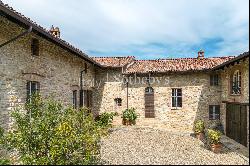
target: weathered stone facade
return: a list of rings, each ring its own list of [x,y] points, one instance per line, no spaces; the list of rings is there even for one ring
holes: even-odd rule
[[[0,124],[7,128],[11,123],[9,115],[12,109],[19,105],[23,105],[26,100],[26,87],[27,81],[36,81],[40,82],[40,91],[42,96],[45,97],[52,95],[55,99],[64,103],[64,105],[71,105],[73,96],[72,91],[76,89],[79,103],[80,77],[81,71],[87,66],[87,73],[83,72],[84,89],[93,90],[93,113],[98,114],[105,112],[118,112],[120,115],[127,107],[134,107],[139,115],[138,123],[141,125],[148,123],[152,125],[158,124],[169,129],[192,132],[195,120],[203,119],[207,128],[216,123],[221,122],[226,129],[226,104],[222,101],[231,101],[241,103],[249,103],[249,58],[224,70],[212,71],[213,67],[234,58],[232,57],[200,58],[188,58],[155,60],[144,62],[144,60],[135,62],[135,57],[125,58],[108,58],[108,65],[105,65],[105,58],[98,58],[104,65],[101,67],[94,66],[93,63],[88,62],[64,48],[60,47],[57,41],[53,43],[40,35],[32,32],[19,39],[8,44],[0,48]],[[0,43],[3,43],[25,31],[25,29],[4,17],[0,16]],[[241,95],[235,96],[230,95],[229,90],[229,75],[237,69],[240,69],[242,76],[242,91]],[[145,90],[149,85],[154,89],[154,104],[155,118],[151,121],[145,118]],[[182,89],[182,108],[172,108],[172,88]],[[220,105],[220,120],[209,120],[209,105]],[[39,40],[39,56],[31,56],[31,41],[33,37]],[[210,75],[215,73],[219,75],[219,85],[213,86],[210,85]],[[115,98],[122,98],[122,106],[115,105]],[[150,72],[150,85],[146,83]],[[247,112],[249,116],[249,106],[247,106]],[[127,89],[126,79],[129,83]],[[121,118],[119,117],[119,122],[121,125]],[[131,73],[138,73],[136,76]]]
[[[221,72],[222,84],[222,88],[221,99],[223,103],[220,105],[222,105],[221,112],[221,119],[222,123],[225,127],[225,132],[226,130],[226,108],[227,104],[224,102],[230,102],[234,103],[243,104],[248,103],[248,105],[246,105],[247,109],[247,132],[248,148],[249,146],[249,58],[247,58],[243,61],[242,59],[239,64],[235,64],[228,67],[227,67],[219,72]],[[231,75],[237,70],[239,70],[241,73],[241,87],[242,87],[240,95],[232,95],[230,91],[230,75]]]
[[[175,74],[151,75],[152,81],[151,85],[154,89],[154,100],[156,120],[152,123],[160,123],[166,127],[174,129],[192,131],[194,121],[198,119],[204,119],[207,126],[216,121],[209,120],[209,105],[220,105],[221,101],[221,84],[218,86],[210,86],[210,73],[187,73],[185,74]],[[112,112],[117,111],[120,115],[127,107],[127,90],[126,85],[122,78],[124,78],[119,70],[109,70],[105,71],[97,71],[97,76],[100,78],[104,78],[103,83],[96,92],[94,96],[96,103],[94,104],[99,112]],[[145,93],[145,88],[148,87],[146,80],[146,76],[136,76],[136,82],[135,79],[135,75],[132,74],[128,88],[128,99],[129,107],[135,107],[141,119],[145,119],[145,101],[144,97]],[[179,109],[171,108],[171,104],[172,96],[171,98],[172,88],[181,88],[183,95],[183,107]],[[122,107],[117,108],[114,101],[115,98],[122,98]]]
[[[89,89],[93,87],[92,81],[94,77],[95,70],[90,63],[86,62],[82,59],[49,41],[33,33],[31,33],[5,46],[0,48],[0,123],[5,127],[10,124],[9,113],[14,107],[20,104],[22,105],[26,100],[26,96],[27,92],[26,87],[27,81],[36,81],[40,82],[40,92],[43,97],[53,95],[54,99],[61,101],[66,105],[72,104],[72,90],[79,90],[80,80],[80,73],[85,67],[84,63],[87,63],[88,69],[87,73],[84,76],[85,84],[84,88]],[[0,43],[3,43],[25,31],[23,28],[1,16],[0,19]],[[31,55],[31,38],[35,38],[39,40],[39,56],[35,57]]]

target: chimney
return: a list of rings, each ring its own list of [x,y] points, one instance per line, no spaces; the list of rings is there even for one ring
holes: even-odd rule
[[[53,28],[55,27],[52,25],[51,29],[48,31],[54,36],[60,38],[60,31],[58,27]]]
[[[204,53],[206,53],[202,50],[201,49],[198,53],[198,59],[200,59],[204,58]]]

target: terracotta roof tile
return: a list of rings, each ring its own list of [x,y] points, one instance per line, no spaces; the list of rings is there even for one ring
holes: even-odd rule
[[[195,58],[189,58],[169,59],[148,60],[137,60],[131,65],[126,69],[125,73],[129,74],[130,73],[138,73],[159,72],[174,72],[179,71],[177,72],[192,71],[198,71],[210,69],[227,61],[234,58],[234,56],[229,56],[225,57],[216,57],[199,59]]]
[[[93,57],[94,60],[105,67],[122,67],[134,61],[135,59],[135,57],[131,56],[127,56],[129,57]]]

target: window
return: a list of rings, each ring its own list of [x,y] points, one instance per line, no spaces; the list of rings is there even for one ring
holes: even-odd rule
[[[232,75],[230,79],[231,79],[231,94],[241,94],[241,73],[238,69],[237,71],[235,71],[233,75]]]
[[[30,97],[35,93],[39,93],[40,89],[40,83],[38,82],[32,81],[28,81],[27,84],[27,101],[30,101]]]
[[[218,105],[210,105],[209,108],[209,120],[219,120],[220,118],[220,106]]]
[[[116,98],[115,100],[114,98],[115,104],[115,106],[122,106],[122,99],[120,98]]]
[[[32,39],[31,48],[32,56],[39,56],[39,40],[37,39]]]
[[[90,90],[84,90],[84,106],[90,109],[91,109],[92,105],[92,101],[93,103],[92,98],[92,91]]]
[[[73,93],[73,106],[76,110],[77,106],[77,90],[74,90]]]
[[[182,107],[182,89],[172,89],[172,107]]]
[[[210,75],[210,86],[218,86],[219,84],[219,78],[218,74],[214,74],[216,75]]]

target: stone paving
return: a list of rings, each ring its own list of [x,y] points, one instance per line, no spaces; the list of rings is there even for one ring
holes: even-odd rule
[[[180,164],[187,165],[193,164],[204,165],[249,165],[249,158],[238,152],[233,149],[228,148],[227,146],[223,146],[222,152],[220,154],[216,154],[210,151],[206,145],[201,141],[191,136],[187,133],[181,132],[181,133],[157,129],[149,128],[145,128],[133,126],[131,127],[116,127],[112,129],[110,135],[102,139],[101,144],[101,158],[104,164],[108,164],[117,165],[121,164],[130,165],[144,165],[148,164],[161,165],[170,165],[175,164],[182,165]]]

